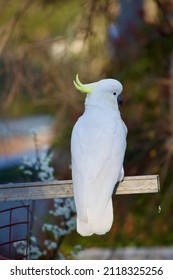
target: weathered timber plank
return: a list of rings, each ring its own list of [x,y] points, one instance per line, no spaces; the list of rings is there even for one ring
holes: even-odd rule
[[[40,182],[22,183],[16,183],[4,184],[0,185],[0,202],[7,201],[32,200],[43,199],[50,199],[60,197],[58,198],[67,197],[73,197],[73,188],[71,179],[65,181]],[[117,195],[130,194],[154,193],[159,192],[160,188],[159,177],[158,175],[150,175],[146,176],[139,176],[125,177],[123,182],[120,183],[117,189],[116,193]]]
[[[122,181],[118,187],[116,194],[122,194],[120,195],[127,194],[131,194],[150,193],[156,193],[160,191],[160,184],[159,175],[149,175],[145,176],[137,176],[125,177],[123,183]]]

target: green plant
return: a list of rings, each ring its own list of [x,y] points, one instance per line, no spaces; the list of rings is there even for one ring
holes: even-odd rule
[[[33,231],[33,223],[36,217],[34,211],[35,207],[32,203],[31,220],[31,226],[29,242],[29,259],[63,259],[67,257],[61,250],[61,246],[63,242],[65,237],[71,233],[76,227],[75,216],[76,211],[74,202],[73,198],[55,198],[54,200],[53,209],[49,211],[47,218],[48,222],[44,223],[42,227],[42,230],[44,238],[43,242],[41,244],[41,239],[36,238]],[[40,147],[39,147],[37,139],[37,134],[34,130],[32,132],[35,145],[35,158],[31,159],[27,158],[28,157],[23,158],[23,162],[19,168],[27,181],[32,180],[49,181],[54,179],[54,169],[51,165],[52,154],[49,148],[45,147],[42,151]],[[21,254],[25,254],[25,246],[24,242],[16,242],[14,246],[16,247],[17,253]],[[73,255],[80,249],[79,245],[73,247],[75,248],[67,255]]]

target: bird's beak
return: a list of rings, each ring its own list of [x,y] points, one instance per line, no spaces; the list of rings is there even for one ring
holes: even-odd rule
[[[117,98],[118,106],[122,106],[123,104],[122,94],[120,94]]]

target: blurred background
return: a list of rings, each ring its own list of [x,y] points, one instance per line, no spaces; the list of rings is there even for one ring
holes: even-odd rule
[[[155,194],[119,196],[114,197],[114,224],[110,232],[103,236],[81,237],[73,229],[64,235],[60,234],[60,240],[53,237],[54,246],[50,247],[40,258],[60,258],[62,255],[57,253],[60,249],[63,256],[69,257],[69,252],[78,244],[82,249],[97,248],[115,249],[129,247],[142,247],[149,248],[157,246],[173,247],[173,221],[172,217],[173,201],[173,0],[102,0],[98,1],[90,0],[0,0],[0,183],[32,181],[54,178],[61,180],[71,179],[70,140],[72,128],[79,116],[83,113],[85,95],[76,91],[73,86],[73,80],[78,72],[82,83],[88,83],[104,78],[114,78],[120,80],[123,85],[124,106],[121,110],[122,117],[128,128],[128,143],[125,161],[125,176],[160,174],[161,184],[161,194]],[[41,201],[30,206],[39,220],[32,228],[39,237],[40,247],[45,238],[45,233],[40,231],[41,223],[49,220],[49,208],[53,207],[51,201]],[[37,172],[41,165],[36,168],[36,162],[39,156],[38,152],[44,161],[44,156],[48,159],[47,166],[51,169],[43,177]],[[14,203],[0,203],[0,209],[17,205]],[[57,224],[60,218],[55,215]],[[162,210],[158,213],[159,204]],[[1,231],[0,239],[4,239]]]

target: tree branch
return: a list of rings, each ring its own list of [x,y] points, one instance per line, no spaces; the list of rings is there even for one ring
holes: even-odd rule
[[[4,26],[0,29],[0,35],[3,36],[1,40],[0,49],[0,55],[1,55],[5,48],[15,28],[15,27],[19,20],[22,15],[23,17],[24,12],[26,12],[29,7],[35,2],[31,0],[26,0],[21,6],[10,21]]]

